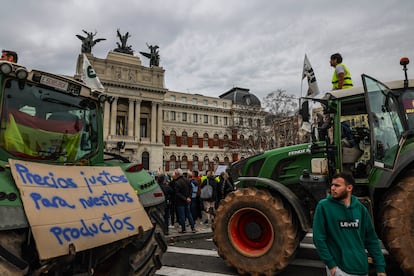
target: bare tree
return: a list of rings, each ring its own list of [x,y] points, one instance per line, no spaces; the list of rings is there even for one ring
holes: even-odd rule
[[[289,117],[294,115],[297,111],[299,105],[299,101],[293,94],[288,94],[285,90],[281,89],[277,89],[277,90],[270,93],[264,98],[262,104],[265,110],[271,114],[278,118]]]

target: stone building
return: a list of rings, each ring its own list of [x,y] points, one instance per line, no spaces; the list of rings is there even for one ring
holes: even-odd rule
[[[244,88],[233,88],[219,97],[213,97],[167,90],[164,84],[164,68],[157,66],[143,66],[139,57],[117,52],[109,52],[105,59],[95,57],[91,54],[87,54],[88,58],[104,87],[106,93],[115,99],[112,103],[105,102],[104,111],[104,139],[106,143],[106,151],[118,153],[132,161],[142,163],[145,169],[152,171],[162,171],[167,172],[179,167],[185,169],[200,171],[213,170],[219,165],[225,165],[252,154],[248,151],[241,151],[242,145],[239,141],[251,141],[250,145],[254,144],[261,150],[266,149],[261,140],[253,141],[258,133],[254,126],[259,127],[264,124],[264,113],[257,97]],[[77,72],[81,72],[82,58],[80,54],[77,65]],[[249,132],[243,132],[249,125]]]

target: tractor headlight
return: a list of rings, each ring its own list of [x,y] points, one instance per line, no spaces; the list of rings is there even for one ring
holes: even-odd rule
[[[1,64],[0,65],[0,69],[1,73],[8,75],[9,74],[12,72],[12,65],[9,63],[5,62]]]

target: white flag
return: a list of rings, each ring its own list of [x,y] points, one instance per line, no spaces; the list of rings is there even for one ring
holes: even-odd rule
[[[314,72],[312,67],[308,59],[306,54],[305,54],[303,70],[302,77],[302,81],[306,76],[307,78],[309,88],[308,89],[307,96],[311,96],[312,97],[317,95],[318,93],[319,95],[319,90]]]
[[[89,86],[90,88],[102,91],[104,90],[104,88],[89,61],[86,55],[84,53],[83,56],[83,61],[82,74],[81,78],[85,84]]]

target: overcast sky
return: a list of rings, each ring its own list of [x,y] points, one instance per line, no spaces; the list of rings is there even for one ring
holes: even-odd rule
[[[17,0],[2,2],[0,47],[18,51],[19,61],[31,69],[35,68],[74,76],[77,56],[80,52],[81,42],[75,35],[85,35],[82,31],[97,32],[96,38],[107,38],[93,47],[92,55],[104,59],[108,52],[117,47],[117,28],[124,35],[127,31],[131,36],[127,41],[144,65],[149,66],[149,60],[138,53],[142,51],[149,52],[146,43],[159,46],[160,64],[165,70],[165,85],[169,90],[214,96],[218,96],[235,86],[247,88],[261,100],[270,92],[281,89],[298,96],[306,93],[307,84],[301,89],[303,62],[306,53],[314,70],[319,87],[322,92],[329,91],[332,69],[329,64],[329,55],[340,51],[353,77],[354,84],[361,85],[360,74],[365,73],[383,81],[403,78],[403,73],[399,64],[400,57],[407,56],[414,62],[414,0],[362,0],[339,1],[311,0],[307,1],[285,0],[169,0],[72,0],[68,1],[44,0]],[[408,73],[414,79],[414,65],[410,65]]]

